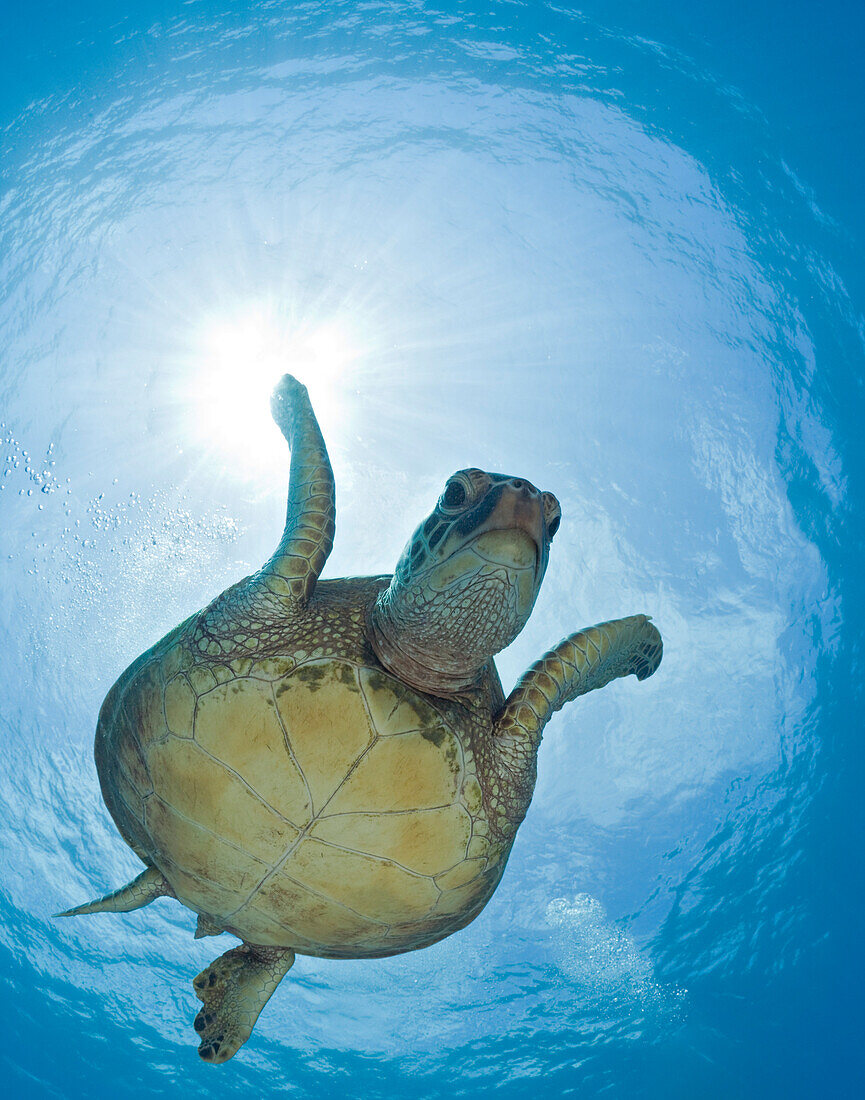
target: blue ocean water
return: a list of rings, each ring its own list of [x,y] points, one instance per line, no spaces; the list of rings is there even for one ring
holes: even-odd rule
[[[141,3],[126,5],[7,5],[0,45],[0,459],[0,665],[3,1089],[10,1097],[299,1096],[845,1097],[862,1095],[862,695],[863,135],[862,14],[855,5],[760,2],[734,16],[727,5],[473,3]],[[544,735],[536,794],[499,891],[473,926],[427,951],[373,963],[299,959],[235,1060],[217,1069],[198,1062],[191,978],[231,941],[193,940],[194,916],[167,899],[133,914],[57,922],[49,914],[127,881],[139,868],[102,805],[91,754],[94,719],[109,684],[153,640],[269,556],[280,534],[288,463],[267,412],[268,389],[289,366],[308,383],[332,456],[338,488],[339,534],[325,575],[387,572],[451,471],[470,464],[525,476],[560,497],[565,515],[532,621],[498,662],[506,688],[544,649],[578,626],[643,609],[665,635],[665,663],[650,682],[621,681],[563,710]]]

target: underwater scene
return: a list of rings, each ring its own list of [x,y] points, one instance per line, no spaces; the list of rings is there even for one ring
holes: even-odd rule
[[[760,1],[740,13],[723,4],[384,0],[36,3],[3,9],[0,66],[0,985],[7,1038],[0,1050],[0,1090],[10,1098],[455,1097],[856,1098],[865,1092],[863,982],[863,443],[865,16],[854,4]],[[351,699],[364,698],[379,761],[392,752],[392,772],[365,767],[364,783],[394,810],[474,821],[460,849],[478,872],[491,866],[496,814],[515,822],[482,899],[436,833],[408,872],[381,847],[379,818],[330,776],[355,840],[332,825],[322,900],[364,886],[357,849],[374,852],[381,878],[458,915],[361,957],[321,957],[305,939],[246,1042],[224,1065],[204,1064],[208,1003],[192,980],[238,944],[238,923],[197,914],[158,885],[131,911],[56,916],[131,883],[143,870],[139,826],[114,824],[123,776],[99,784],[93,734],[108,690],[139,656],[194,615],[290,544],[313,571],[302,601],[341,591],[336,578],[376,577],[392,596],[388,620],[334,606],[332,629],[357,632]],[[406,752],[444,753],[464,719],[437,699],[468,688],[458,656],[495,653],[502,686],[471,681],[491,713],[570,672],[561,664],[520,679],[553,646],[591,624],[646,615],[660,634],[602,690],[547,699],[532,803],[496,786],[485,729],[472,734],[479,778],[453,794]],[[515,588],[507,625],[482,644],[471,624],[491,600],[472,588],[437,643],[457,661],[403,727],[398,681],[419,692],[434,613],[398,600],[424,562],[481,560],[452,541],[470,504],[485,562],[528,553],[536,588]],[[323,553],[307,527],[284,533],[292,433],[292,508],[328,497],[302,388],[270,397],[287,372],[305,386],[331,462],[336,502],[321,504]],[[159,691],[165,746],[204,754],[207,708],[176,734],[169,685],[196,684],[185,657],[168,654]],[[225,765],[219,790],[193,769],[190,790],[210,799],[232,852],[252,852],[249,821]],[[330,730],[326,626],[302,639],[310,730]],[[243,610],[235,640],[273,664],[259,619]],[[395,925],[378,886],[356,903],[386,939]],[[258,754],[254,796],[279,801],[283,776]],[[509,508],[523,534],[512,549],[489,517]],[[300,573],[273,568],[271,590],[297,597]],[[127,704],[123,723],[144,737],[143,704]],[[197,826],[179,813],[171,827],[187,838]],[[311,806],[319,781],[298,765]],[[515,703],[507,736],[525,732]]]

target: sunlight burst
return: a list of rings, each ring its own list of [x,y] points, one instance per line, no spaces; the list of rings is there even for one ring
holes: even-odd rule
[[[265,307],[253,307],[226,320],[211,319],[200,326],[193,344],[193,361],[188,377],[193,385],[189,398],[195,431],[201,442],[230,461],[240,477],[255,477],[287,461],[286,443],[270,415],[270,396],[283,373],[290,372],[307,386],[319,419],[331,429],[339,424],[343,404],[342,395],[345,373],[358,354],[343,324],[333,321],[315,326],[290,326]]]

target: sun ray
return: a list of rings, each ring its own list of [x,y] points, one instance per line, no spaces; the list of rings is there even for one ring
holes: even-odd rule
[[[323,422],[332,430],[338,428],[344,416],[345,377],[359,359],[360,351],[345,321],[333,318],[317,324],[293,324],[267,303],[249,304],[227,317],[204,317],[191,331],[189,345],[180,366],[177,398],[187,414],[190,442],[216,455],[242,479],[257,480],[262,473],[285,461],[285,442],[270,415],[270,396],[280,377],[288,371],[308,386],[314,404]]]

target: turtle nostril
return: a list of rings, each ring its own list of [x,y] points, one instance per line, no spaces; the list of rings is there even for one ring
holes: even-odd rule
[[[538,492],[531,483],[524,479],[520,478],[514,478],[510,480],[510,485],[512,489],[517,491],[524,497],[532,498],[538,495]]]

